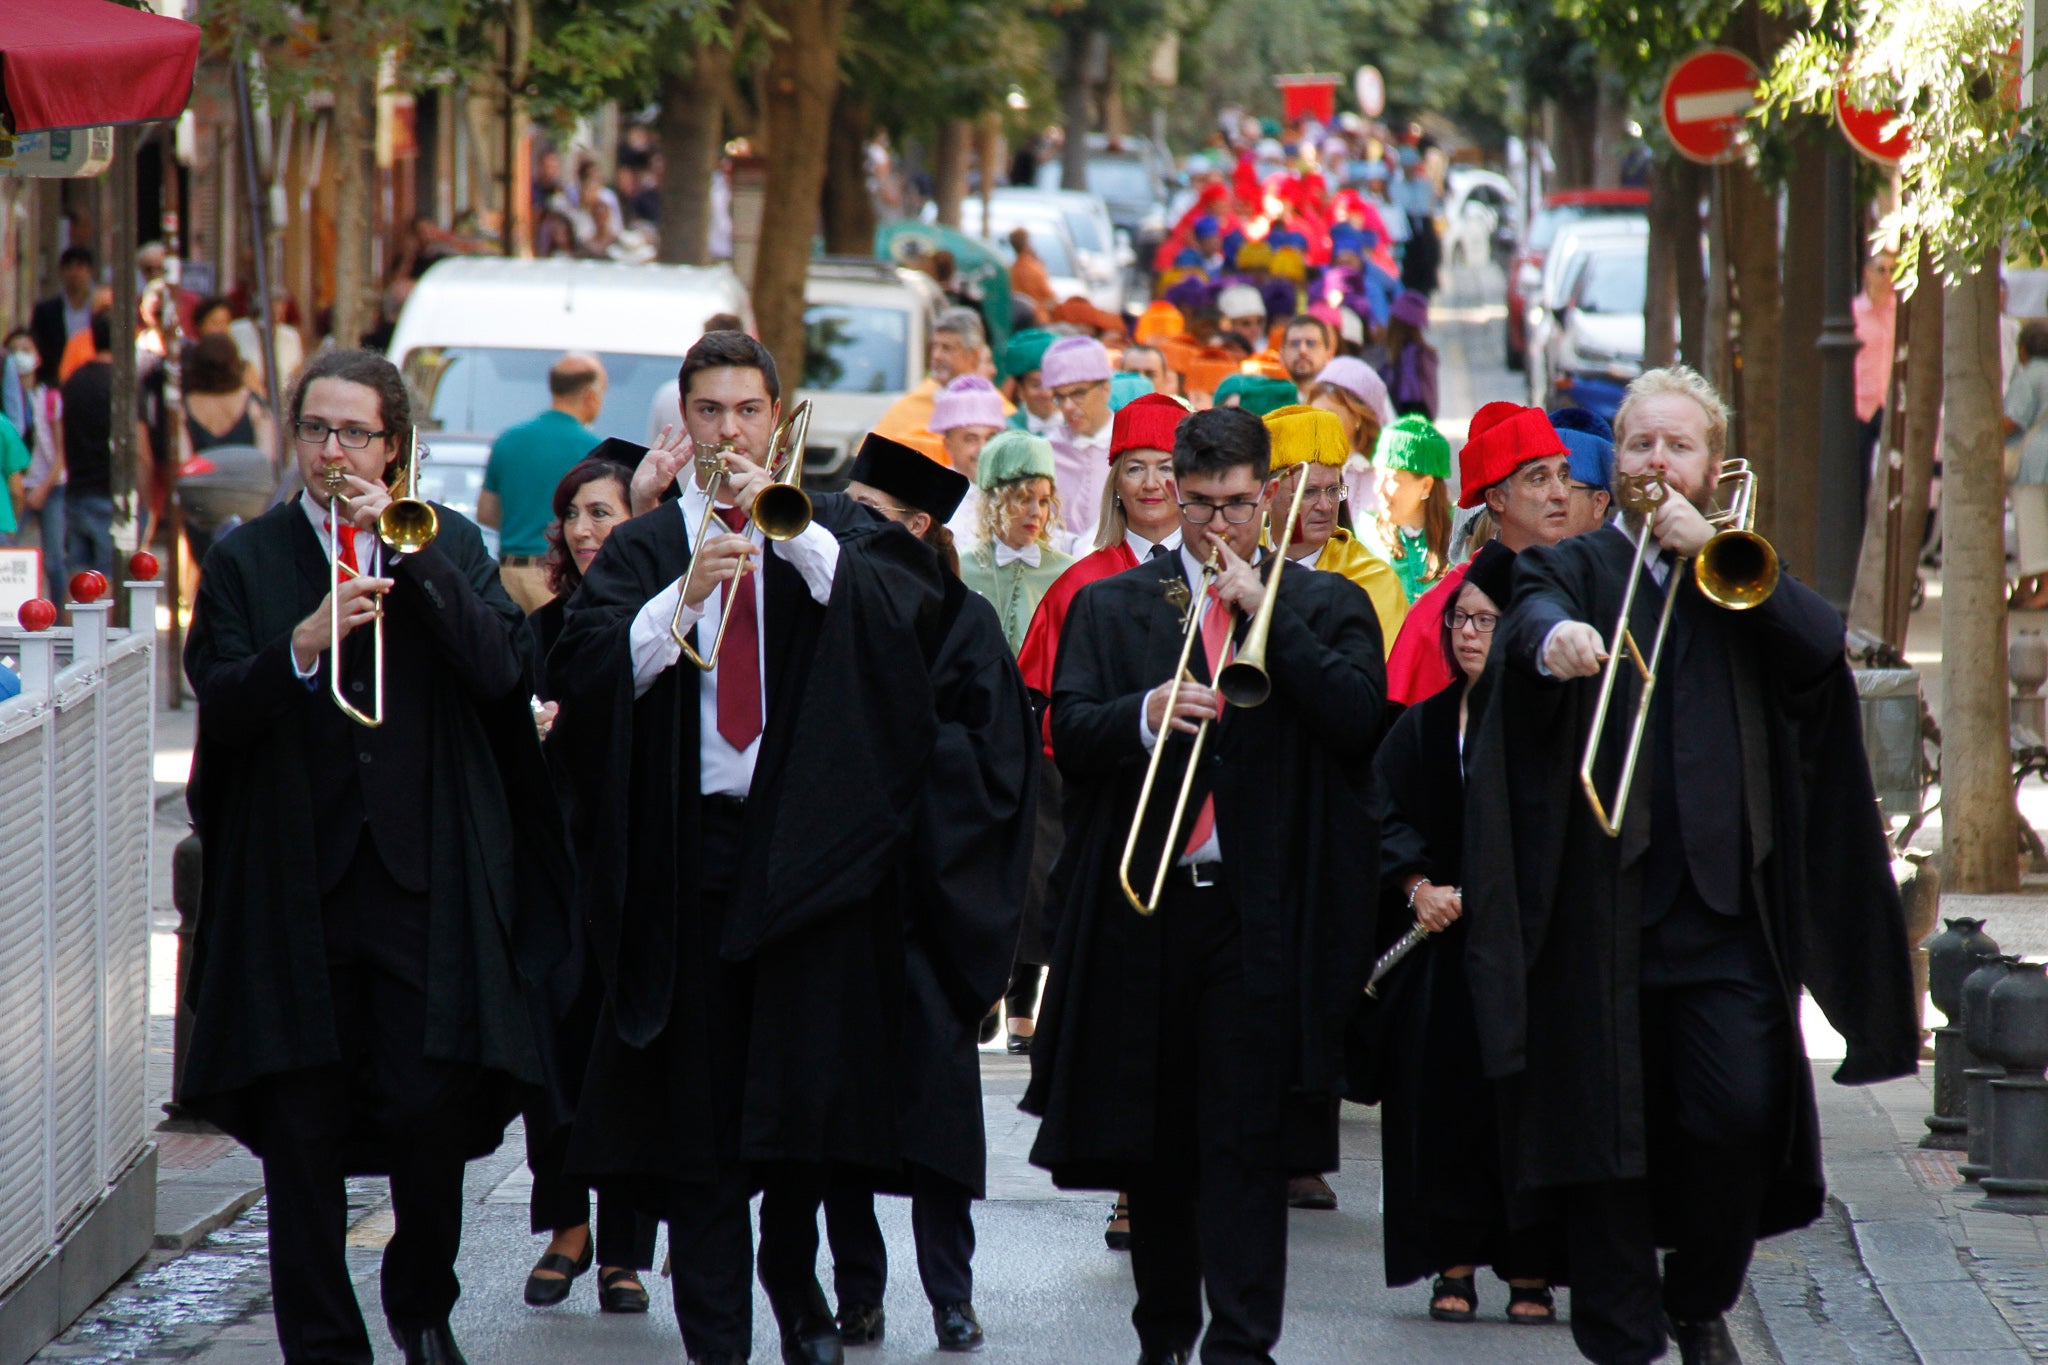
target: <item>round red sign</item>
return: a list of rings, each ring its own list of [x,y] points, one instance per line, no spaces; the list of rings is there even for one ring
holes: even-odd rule
[[[1897,117],[1893,111],[1865,109],[1850,102],[1838,86],[1834,98],[1837,120],[1844,136],[1859,153],[1886,168],[1895,167],[1910,145],[1910,127],[1901,126],[1892,136],[1885,136],[1885,130]]]
[[[1755,92],[1763,74],[1745,54],[1724,48],[1704,48],[1683,59],[1666,78],[1660,101],[1663,125],[1675,149],[1688,159],[1704,164],[1721,164],[1740,156],[1740,129],[1756,101]]]

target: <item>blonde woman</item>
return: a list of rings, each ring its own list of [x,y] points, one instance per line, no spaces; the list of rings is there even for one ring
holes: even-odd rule
[[[1054,490],[1055,458],[1050,442],[1027,433],[1008,429],[991,439],[982,450],[974,481],[981,493],[979,534],[970,552],[962,558],[961,576],[967,587],[995,605],[1011,650],[1019,650],[1039,601],[1073,559],[1053,548],[1053,533],[1059,523],[1060,501]]]

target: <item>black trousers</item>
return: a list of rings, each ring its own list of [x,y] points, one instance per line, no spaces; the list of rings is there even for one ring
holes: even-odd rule
[[[911,1201],[914,1242],[922,1286],[929,1302],[935,1307],[971,1302],[973,1294],[972,1259],[975,1247],[971,1189],[925,1167],[913,1165]],[[875,1195],[867,1189],[836,1182],[824,1198],[826,1232],[832,1252],[836,1298],[842,1311],[849,1305],[881,1305],[887,1285],[887,1249],[875,1212]]]
[[[529,1200],[530,1232],[551,1233],[585,1225],[591,1221],[590,1185],[583,1178],[566,1176],[564,1169],[570,1134],[565,1126],[529,1158],[534,1179]],[[660,1219],[642,1212],[625,1192],[611,1182],[597,1185],[596,1264],[607,1267],[623,1266],[639,1270],[651,1269]]]
[[[817,1278],[818,1216],[832,1181],[824,1167],[792,1164],[763,1168],[762,1175],[759,1246],[756,1260],[759,1277],[781,1330],[787,1333],[803,1318],[818,1326],[831,1321],[831,1311]]]
[[[277,1329],[286,1365],[369,1365],[374,1356],[346,1264],[347,1199],[343,1182],[366,1138],[377,1143],[388,1161],[395,1227],[380,1269],[386,1318],[394,1328],[423,1329],[446,1321],[461,1291],[454,1268],[460,1244],[464,1161],[462,1128],[479,1079],[475,1070],[425,1057],[427,896],[398,887],[365,836],[343,878],[322,901],[330,989],[342,1061],[275,1077],[262,1085],[260,1124]]]
[[[1178,868],[1170,875],[1158,917],[1164,941],[1156,1093],[1158,1097],[1154,1163],[1127,1191],[1131,1208],[1131,1263],[1138,1296],[1132,1319],[1145,1352],[1192,1352],[1199,1335],[1204,1365],[1270,1361],[1281,1330],[1286,1285],[1287,1172],[1250,1161],[1236,1135],[1244,1125],[1242,1097],[1255,1090],[1240,936],[1236,909],[1222,887],[1195,888]],[[1211,1320],[1202,1333],[1204,1289]],[[1186,1021],[1194,1021],[1191,1046]]]
[[[1726,1313],[1738,1299],[1754,1249],[1763,1197],[1784,1153],[1790,1092],[1791,1023],[1756,912],[1726,917],[1705,907],[1687,882],[1667,916],[1644,930],[1641,970],[1642,1023],[1650,1178],[1571,1189],[1565,1201],[1574,1337],[1584,1356],[1603,1365],[1630,1365],[1655,1359],[1665,1348],[1664,1316],[1695,1321]],[[1657,1257],[1660,1234],[1669,1246],[1660,1280]]]

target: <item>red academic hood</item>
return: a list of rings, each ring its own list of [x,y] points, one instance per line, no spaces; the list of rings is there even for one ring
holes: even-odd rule
[[[189,98],[201,41],[197,25],[102,0],[9,0],[0,6],[0,130],[16,133],[164,120],[178,117]]]

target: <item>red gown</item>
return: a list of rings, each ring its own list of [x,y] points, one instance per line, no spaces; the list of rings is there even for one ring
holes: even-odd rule
[[[1441,639],[1441,626],[1444,613],[1454,604],[1468,565],[1462,563],[1448,568],[1440,581],[1415,601],[1405,618],[1386,664],[1388,702],[1404,707],[1414,705],[1448,686],[1453,679],[1449,662],[1445,659]]]
[[[1137,566],[1138,560],[1126,541],[1121,540],[1111,546],[1097,550],[1076,561],[1047,589],[1030,623],[1017,659],[1027,690],[1049,700],[1052,694],[1058,644],[1067,611],[1076,594],[1087,585]],[[1045,755],[1052,757],[1049,704],[1041,724]]]

